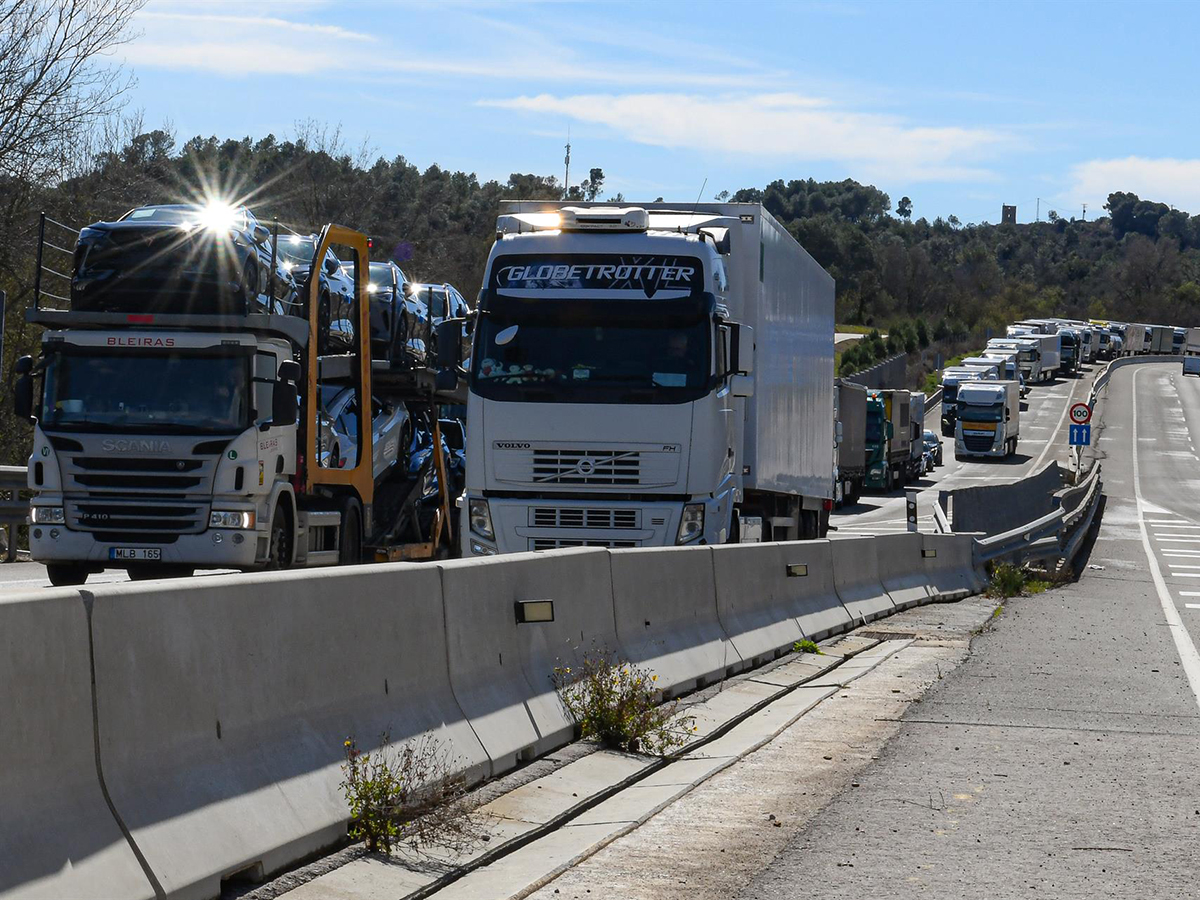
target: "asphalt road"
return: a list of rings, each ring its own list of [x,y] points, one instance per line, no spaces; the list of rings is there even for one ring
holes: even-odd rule
[[[942,438],[944,464],[915,483],[888,493],[865,493],[857,504],[837,510],[831,518],[831,525],[844,533],[887,533],[906,530],[906,490],[916,488],[921,531],[933,531],[932,512],[939,491],[1014,480],[1027,476],[1050,460],[1057,459],[1065,467],[1068,457],[1066,411],[1073,402],[1086,401],[1090,385],[1104,364],[1083,367],[1081,375],[1032,386],[1020,414],[1020,433],[1017,453],[1007,460],[965,459],[961,462],[954,459],[953,437]],[[926,427],[940,436],[940,408],[934,407],[927,416]]]
[[[904,716],[898,734],[852,791],[841,794],[736,896],[758,900],[796,896],[798,885],[818,886],[821,897],[1031,897],[1195,897],[1195,848],[1200,835],[1200,770],[1191,762],[1200,736],[1200,658],[1194,638],[1200,635],[1200,483],[1196,445],[1200,440],[1200,379],[1183,378],[1177,365],[1125,367],[1114,374],[1097,427],[1102,429],[1095,455],[1103,459],[1106,508],[1082,579],[1049,593],[1011,600],[986,634],[976,639],[971,657]]]

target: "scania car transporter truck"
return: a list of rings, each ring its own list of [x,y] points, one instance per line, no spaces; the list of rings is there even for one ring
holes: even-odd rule
[[[419,465],[392,465],[386,472],[375,464],[387,450],[372,431],[372,412],[405,403],[408,429],[399,440],[411,439],[416,428],[439,437],[433,371],[392,368],[390,362],[370,360],[366,236],[332,224],[322,231],[314,258],[321,259],[331,243],[346,247],[355,258],[356,298],[348,325],[355,337],[351,352],[318,356],[319,319],[316,286],[310,282],[303,307],[291,315],[250,312],[215,289],[178,298],[174,309],[163,295],[149,298],[115,295],[107,311],[81,310],[42,301],[67,299],[39,290],[28,318],[45,327],[39,356],[18,359],[14,408],[34,424],[29,468],[31,553],[56,585],[79,584],[103,569],[126,569],[134,579],[189,575],[195,568],[272,569],[442,555],[452,544],[445,458],[430,452]],[[331,454],[322,400],[339,394],[354,453]]]
[[[683,211],[663,203],[612,206],[515,201],[501,204],[497,233],[484,273],[470,365],[463,540],[465,554],[481,555],[572,546],[639,547],[824,536],[833,499],[833,280],[761,205],[702,203]]]

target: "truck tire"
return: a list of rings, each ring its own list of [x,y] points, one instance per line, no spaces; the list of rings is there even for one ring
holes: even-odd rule
[[[342,506],[342,524],[339,537],[339,565],[356,565],[362,563],[362,538],[361,513],[358,503],[352,499],[348,499]]]
[[[89,567],[81,563],[47,563],[47,575],[52,585],[57,587],[81,585],[85,583],[90,572]]]
[[[295,535],[290,507],[285,500],[279,500],[271,519],[270,541],[266,569],[271,570],[282,570],[292,567],[294,555],[294,541]]]

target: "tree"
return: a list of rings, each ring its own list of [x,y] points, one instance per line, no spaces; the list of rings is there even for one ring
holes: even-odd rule
[[[899,200],[896,209],[897,215],[906,220],[910,220],[912,213],[912,202],[909,197],[905,196]]]
[[[602,168],[591,168],[587,179],[581,183],[580,188],[585,200],[591,202],[596,200],[601,191],[605,177]]]
[[[5,0],[0,6],[0,175],[38,182],[65,168],[98,122],[119,112],[132,82],[103,58],[131,38],[127,22],[146,0]]]

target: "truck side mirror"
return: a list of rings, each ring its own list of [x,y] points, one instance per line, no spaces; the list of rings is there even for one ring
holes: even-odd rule
[[[14,374],[18,375],[14,388],[14,411],[17,417],[33,421],[33,360],[31,356],[26,355],[19,358],[14,365]]]
[[[754,331],[752,327],[740,324],[730,324],[730,361],[729,366],[731,375],[751,375],[754,370]],[[750,396],[746,395],[734,394],[740,396]]]
[[[299,411],[297,394],[295,384],[300,375],[300,366],[294,361],[290,360],[282,363],[279,369],[279,377],[273,386],[272,397],[272,412],[270,424],[277,426],[295,424]]]

